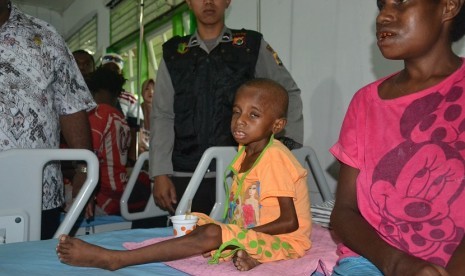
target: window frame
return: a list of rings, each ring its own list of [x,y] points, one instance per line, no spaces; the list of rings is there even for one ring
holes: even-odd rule
[[[180,3],[172,7],[172,9],[162,14],[158,17],[149,22],[144,25],[144,35],[142,48],[141,71],[138,78],[137,75],[137,71],[127,71],[126,57],[127,57],[126,52],[131,49],[136,45],[136,51],[138,51],[140,34],[139,26],[133,31],[110,45],[106,50],[106,52],[120,53],[125,59],[125,65],[123,71],[128,80],[125,85],[125,88],[129,89],[132,87],[137,88],[131,91],[138,98],[138,91],[143,81],[149,78],[149,61],[150,57],[148,53],[149,52],[148,48],[147,37],[158,31],[161,28],[167,26],[170,21],[172,25],[172,19],[175,15],[182,14],[189,11],[188,5],[182,0],[174,0]],[[133,85],[132,83],[136,83],[138,86]],[[150,77],[154,78],[157,76],[150,76]],[[133,0],[125,0],[128,1],[135,1]],[[112,20],[110,15],[110,22]],[[139,17],[138,22],[139,24]]]
[[[96,14],[86,21],[71,35],[65,40],[69,48],[72,52],[81,49],[88,51],[94,58],[98,50],[98,15]],[[94,31],[94,35],[91,39],[91,47],[88,47],[86,42],[82,42],[87,38],[83,35],[93,31]],[[78,45],[74,46],[74,41],[76,38],[78,42]],[[89,35],[92,36],[92,33]]]

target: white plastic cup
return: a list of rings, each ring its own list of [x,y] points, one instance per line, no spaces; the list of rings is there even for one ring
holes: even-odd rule
[[[174,216],[171,216],[170,218],[173,224],[173,235],[176,237],[180,237],[190,233],[191,232],[196,228],[197,220],[198,222],[198,217],[193,215],[178,215]]]

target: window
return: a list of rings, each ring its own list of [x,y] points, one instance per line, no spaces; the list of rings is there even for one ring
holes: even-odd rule
[[[141,73],[138,77],[139,66],[138,61],[139,50],[138,48],[139,40],[140,0],[123,0],[115,7],[110,12],[110,40],[112,44],[107,51],[120,54],[124,60],[124,75],[127,80],[124,88],[132,93],[137,94],[138,86],[144,80],[148,78],[155,78],[159,63],[162,57],[162,44],[173,36],[173,25],[180,26],[181,35],[186,33],[183,30],[190,30],[190,24],[191,20],[187,5],[183,0],[144,0],[144,16],[143,21],[145,30],[142,50],[141,69]]]
[[[139,18],[138,14],[139,12],[138,7],[139,9],[138,1],[131,0],[127,0],[122,2],[117,6],[111,10],[110,17],[110,37],[111,43],[113,43],[120,40],[133,32],[138,30],[139,26]]]
[[[173,36],[173,31],[170,23],[161,28],[151,36],[147,37],[148,51],[149,65],[150,63],[149,70],[149,76],[155,77],[158,70],[159,64],[162,58],[162,44],[164,43]]]
[[[95,16],[86,23],[75,33],[67,40],[67,44],[71,51],[76,51],[74,50],[82,49],[88,51],[90,54],[95,55],[97,48],[97,16]]]
[[[150,22],[169,11],[179,4],[184,2],[184,0],[174,0],[170,1],[164,0],[145,0],[144,3],[144,25]]]
[[[110,19],[110,27],[111,43],[114,43],[139,30],[140,20],[140,1],[136,0],[124,0],[111,10]],[[144,0],[144,9],[143,24],[145,25],[150,22],[173,9],[178,5],[184,2],[184,0],[173,0],[169,1],[165,0]]]
[[[120,53],[124,60],[124,70],[123,68],[124,75],[127,80],[124,86],[124,89],[136,95],[137,89],[138,65],[137,61],[138,53],[136,44],[133,44],[128,47],[122,50]]]
[[[170,22],[158,28],[151,34],[146,36],[146,41],[148,50],[149,68],[149,76],[153,76],[155,78],[157,73],[159,64],[162,58],[162,45],[174,35],[173,22]],[[178,23],[182,25],[182,32],[178,35],[187,35],[189,30],[191,29],[190,22],[190,13],[187,11],[182,13],[182,15],[177,19],[180,19]]]

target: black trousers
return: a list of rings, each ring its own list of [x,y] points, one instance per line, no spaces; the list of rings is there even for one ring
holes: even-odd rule
[[[62,209],[63,208],[55,208],[53,209],[47,210],[43,210],[42,212],[41,227],[41,238],[42,240],[49,239],[53,238],[53,236],[57,230],[60,224],[60,217]]]
[[[201,183],[193,199],[192,203],[192,207],[191,211],[195,212],[199,212],[209,214],[211,211],[215,202],[216,184],[216,178],[204,178]],[[132,226],[133,229],[138,228],[166,227],[168,223],[168,216],[166,216],[144,219],[133,221]],[[177,195],[178,202],[180,201],[188,185],[191,178],[189,177],[170,177],[175,187]],[[176,210],[177,205],[173,206]]]

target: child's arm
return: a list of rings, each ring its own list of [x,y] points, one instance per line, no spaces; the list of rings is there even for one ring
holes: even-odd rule
[[[359,170],[342,163],[337,188],[335,205],[331,217],[331,225],[341,240],[354,251],[368,259],[382,271],[384,275],[401,275],[405,276],[410,275],[448,275],[444,269],[412,256],[391,246],[379,237],[376,232],[361,215],[357,206],[356,183],[356,179],[359,173]]]
[[[298,229],[298,225],[299,226],[293,198],[289,197],[278,197],[278,200],[280,208],[280,216],[275,220],[269,223],[252,228],[255,231],[273,235],[283,234],[292,232]]]
[[[446,267],[446,269],[449,273],[449,274],[453,276],[458,275],[465,275],[465,261],[464,263],[465,257],[465,238],[463,238],[461,242],[453,254]]]

